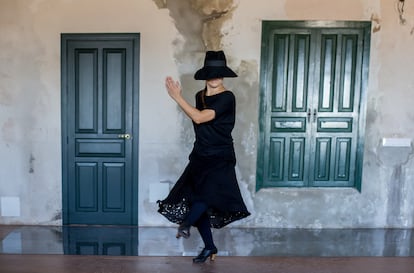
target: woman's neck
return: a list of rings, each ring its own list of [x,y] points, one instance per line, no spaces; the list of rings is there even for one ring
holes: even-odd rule
[[[226,88],[222,85],[215,87],[211,87],[207,86],[206,95],[209,96],[215,95],[222,92],[226,90]]]

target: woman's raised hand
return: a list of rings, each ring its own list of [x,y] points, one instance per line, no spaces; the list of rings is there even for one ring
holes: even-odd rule
[[[174,80],[172,77],[168,76],[165,81],[165,85],[169,95],[175,100],[179,97],[181,96],[181,92],[182,90],[179,82]]]

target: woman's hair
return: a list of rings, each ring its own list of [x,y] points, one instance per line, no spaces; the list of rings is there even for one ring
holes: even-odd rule
[[[202,90],[201,95],[201,101],[203,108],[203,109],[207,108],[206,104],[205,103],[205,98],[207,90],[207,86]]]

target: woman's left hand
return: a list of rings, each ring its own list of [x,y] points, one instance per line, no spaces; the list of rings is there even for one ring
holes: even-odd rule
[[[168,93],[182,109],[187,115],[189,117],[197,124],[210,121],[210,120],[214,119],[215,115],[215,111],[211,109],[205,109],[201,111],[189,104],[181,94],[182,90],[179,82],[174,80],[168,76],[165,81],[165,85]]]
[[[165,81],[165,85],[169,95],[175,100],[181,96],[181,94],[182,90],[179,82],[178,81],[174,81],[172,77],[167,77]]]

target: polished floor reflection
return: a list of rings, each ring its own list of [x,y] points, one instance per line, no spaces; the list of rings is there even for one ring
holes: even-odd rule
[[[250,256],[285,257],[289,256],[302,257],[353,257],[357,256],[376,257],[414,257],[414,230],[410,229],[327,229],[317,230],[295,229],[247,228],[228,228],[213,231],[214,237],[219,250],[219,256]],[[192,230],[192,236],[188,239],[175,239],[176,228],[136,227],[130,227],[62,226],[0,226],[0,254],[56,254],[89,255],[132,256],[195,256],[203,246],[196,230]]]

